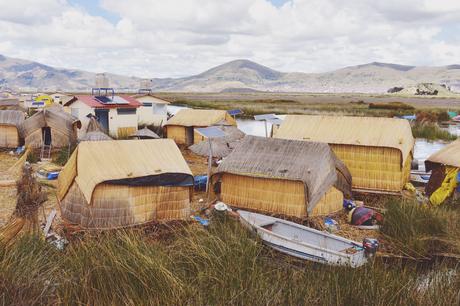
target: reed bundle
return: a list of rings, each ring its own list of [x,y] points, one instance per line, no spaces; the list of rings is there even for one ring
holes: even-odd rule
[[[17,183],[17,201],[15,210],[9,222],[0,229],[0,242],[7,244],[19,234],[23,230],[28,233],[34,234],[38,234],[39,229],[38,216],[38,209],[47,199],[47,195],[42,189],[40,185],[32,174],[32,168],[28,165],[24,165],[21,179]]]

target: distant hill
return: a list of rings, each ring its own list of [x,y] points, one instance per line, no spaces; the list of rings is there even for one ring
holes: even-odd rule
[[[460,65],[452,65],[435,67],[411,66],[375,62],[367,64],[347,67],[333,71],[321,73],[281,72],[248,60],[241,59],[229,62],[210,69],[202,73],[192,76],[180,78],[153,78],[153,90],[158,91],[199,92],[246,92],[261,91],[284,92],[317,92],[332,93],[351,92],[374,93],[386,93],[390,88],[397,87],[409,88],[421,83],[445,84],[454,91],[460,91]],[[90,89],[95,79],[95,73],[78,70],[56,68],[30,61],[0,56],[0,87],[5,87],[22,90],[27,89],[35,89],[45,91],[59,90],[66,91],[84,91]],[[139,86],[140,78],[123,76],[107,73],[111,86],[119,90],[136,90]]]

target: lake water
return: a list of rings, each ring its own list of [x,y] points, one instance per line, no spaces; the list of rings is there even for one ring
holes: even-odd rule
[[[424,168],[424,161],[432,154],[439,150],[447,144],[441,141],[428,141],[424,139],[416,139],[414,150],[414,159],[418,160],[420,169],[423,170]],[[261,121],[257,121],[250,119],[237,119],[237,125],[240,130],[249,135],[260,136],[264,137],[266,135],[265,128],[265,122]],[[188,107],[180,106],[168,105],[167,109],[169,113],[174,114],[178,112],[181,109],[187,108]],[[453,125],[448,128],[449,132],[455,135],[460,136],[460,125]],[[269,136],[271,133],[272,124],[267,121],[267,130]],[[284,115],[278,116],[283,120]]]

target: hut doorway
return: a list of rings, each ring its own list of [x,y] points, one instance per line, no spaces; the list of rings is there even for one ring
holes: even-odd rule
[[[192,127],[186,127],[185,130],[185,142],[187,146],[193,145],[194,143],[194,128]]]
[[[42,127],[42,140],[45,146],[50,146],[52,142],[51,129],[50,127]]]
[[[108,133],[109,129],[109,119],[108,114],[109,110],[105,109],[96,109],[95,111],[95,115],[97,118],[97,120],[106,133]]]

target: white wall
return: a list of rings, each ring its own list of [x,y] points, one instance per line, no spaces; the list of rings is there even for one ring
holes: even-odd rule
[[[109,124],[109,134],[111,137],[118,138],[118,128],[133,127],[137,130],[138,122],[138,116],[137,112],[133,114],[118,114],[116,109],[110,109],[108,114]],[[77,100],[70,105],[69,109],[69,113],[75,116],[80,120],[82,124],[82,128],[78,132],[78,137],[81,138],[86,134],[86,130],[90,120],[87,116],[89,114],[95,115],[94,107],[92,108],[86,104],[79,100]]]
[[[82,125],[81,129],[78,130],[78,138],[79,138],[83,137],[86,133],[86,131],[88,124],[90,120],[87,116],[89,114],[95,115],[94,110],[94,109],[89,106],[78,99],[77,101],[73,102],[68,108],[69,113],[74,116],[78,118],[81,121]]]
[[[118,114],[116,109],[110,109],[109,114],[109,132],[110,136],[115,138],[118,137],[118,128],[133,127],[137,130],[138,124],[138,116],[137,112],[134,114]]]
[[[167,120],[167,110],[165,101],[151,96],[143,96],[145,97],[135,98],[141,103],[152,103],[152,106],[142,106],[138,108],[138,124],[141,125],[152,125],[152,124],[157,126],[161,124],[164,125]]]

